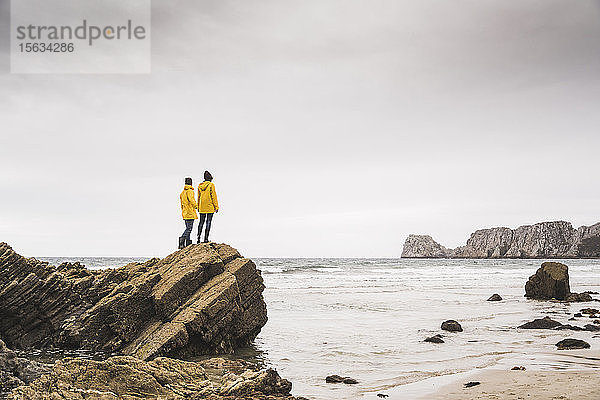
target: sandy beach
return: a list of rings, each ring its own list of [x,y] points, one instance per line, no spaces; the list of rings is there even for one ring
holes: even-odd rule
[[[560,399],[595,400],[600,399],[600,372],[587,370],[583,371],[569,370],[563,371],[559,370],[529,371],[487,369],[478,373],[471,375],[466,379],[456,380],[442,387],[433,395],[428,395],[427,399],[462,400],[497,399],[516,400],[521,399],[554,400]],[[557,351],[557,356],[584,357],[588,362],[596,364],[600,369],[600,351],[570,351],[561,353]],[[468,388],[464,387],[465,382],[478,381],[480,385]]]

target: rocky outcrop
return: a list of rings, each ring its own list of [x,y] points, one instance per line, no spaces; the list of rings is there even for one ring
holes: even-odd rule
[[[32,382],[43,374],[50,370],[50,366],[38,362],[19,357],[11,350],[7,348],[4,342],[0,339],[0,393],[5,392],[21,385]]]
[[[428,235],[409,235],[405,243],[402,254],[402,258],[446,258],[451,256],[451,250],[447,249],[434,241],[432,237]]]
[[[548,300],[552,299],[561,300],[567,302],[586,302],[594,300],[589,293],[571,293],[569,279],[568,266],[557,262],[545,262],[529,279],[526,283],[525,288],[525,297],[538,300]]]
[[[569,222],[559,221],[522,226],[514,229],[502,227],[477,230],[468,239],[466,245],[455,249],[448,249],[433,240],[430,236],[420,235],[410,235],[405,242],[402,254],[403,258],[571,258],[600,257],[600,223],[588,227],[584,226],[575,230]]]
[[[552,299],[565,300],[570,293],[570,289],[568,267],[563,264],[555,262],[546,262],[530,277],[525,286],[525,297],[533,299],[546,300]]]
[[[243,361],[230,361],[218,358],[197,362],[191,362],[161,357],[148,362],[129,356],[113,356],[101,362],[87,359],[64,359],[56,362],[51,372],[29,384],[15,388],[9,396],[9,400],[48,400],[61,399],[84,400],[134,399],[209,400],[233,399],[246,400],[294,400],[290,393],[292,386],[290,382],[281,378],[273,369],[261,370]]]
[[[177,356],[233,352],[235,348],[249,344],[256,336],[267,321],[266,306],[262,296],[264,285],[260,272],[251,260],[241,257],[237,250],[225,244],[201,244],[189,246],[162,259],[153,259],[143,263],[133,263],[120,268],[96,271],[87,269],[79,264],[65,264],[55,267],[34,259],[27,259],[17,254],[5,243],[0,243],[0,335],[11,348],[50,347],[84,349],[135,356],[145,361],[160,356]]]

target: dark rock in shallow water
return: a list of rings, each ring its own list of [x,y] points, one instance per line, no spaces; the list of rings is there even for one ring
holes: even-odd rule
[[[65,359],[57,361],[49,374],[44,375],[29,385],[16,388],[9,397],[10,400],[95,399],[147,399],[198,400],[203,399],[294,400],[290,393],[292,386],[290,382],[281,378],[273,369],[261,370],[243,361],[234,361],[217,358],[196,362],[189,362],[168,358],[160,357],[150,361],[145,361],[129,356],[115,356],[103,361],[97,361],[86,359]]]
[[[590,295],[594,294],[595,295],[600,294],[599,292],[593,291],[585,291],[582,293],[586,294],[590,294]]]
[[[512,370],[518,370],[525,371],[526,369],[525,367],[521,366],[515,366],[510,369]]]
[[[4,342],[0,339],[0,392],[8,390],[33,381],[50,370],[50,366],[45,364],[19,357],[11,350],[7,348]]]
[[[536,319],[521,325],[517,328],[526,329],[553,329],[562,325],[560,322],[552,320],[548,317],[545,317],[541,319]]]
[[[533,299],[544,300],[554,299],[565,300],[570,293],[568,268],[566,265],[556,262],[545,262],[529,279],[525,286],[525,297]]]
[[[589,294],[583,293],[571,293],[566,297],[565,301],[570,302],[588,302],[593,300],[591,296]]]
[[[354,379],[350,377],[343,377],[334,374],[326,377],[326,382],[329,383],[339,383],[352,384],[356,384],[359,382]]]
[[[480,385],[480,382],[476,381],[472,381],[472,382],[465,383],[464,386],[466,388],[474,387],[475,386]]]
[[[560,341],[556,345],[559,351],[560,350],[581,349],[585,349],[590,348],[590,344],[582,340],[569,338]]]
[[[446,320],[448,321],[444,321],[441,325],[441,329],[444,330],[452,332],[461,332],[463,331],[462,327],[457,321],[453,320]]]
[[[580,327],[571,325],[570,324],[566,324],[564,325],[560,325],[553,329],[556,330],[569,330],[578,331],[582,331],[585,329]]]
[[[592,332],[600,331],[600,325],[588,324],[587,323],[584,327],[584,330]]]
[[[177,356],[222,353],[228,353],[251,342],[267,321],[266,307],[262,294],[264,287],[262,277],[252,261],[241,257],[236,250],[225,244],[201,244],[189,246],[162,259],[152,259],[142,264],[134,263],[116,269],[100,270],[88,270],[78,264],[63,264],[57,268],[33,259],[26,259],[16,253],[6,243],[0,243],[0,335],[10,347],[50,347],[84,349],[132,355],[142,359],[151,359],[162,355]]]
[[[344,379],[345,378],[335,374],[334,375],[330,375],[326,377],[326,383],[339,383],[343,382]]]
[[[600,312],[600,310],[592,308],[585,308],[580,310],[580,312],[583,314],[588,314],[592,315],[596,314]]]
[[[501,296],[498,294],[494,294],[486,301],[501,301],[503,300]]]
[[[580,313],[576,313],[575,312],[574,317],[581,317],[584,316]]]
[[[442,339],[442,335],[438,334],[431,337],[429,337],[424,340],[424,342],[436,343],[441,344],[439,343],[444,343],[444,340]]]

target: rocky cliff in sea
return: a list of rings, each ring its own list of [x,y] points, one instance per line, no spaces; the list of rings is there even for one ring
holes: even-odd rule
[[[53,348],[83,349],[134,356],[142,360],[149,360],[161,356],[179,357],[192,355],[230,353],[236,348],[250,344],[267,321],[266,307],[262,294],[264,287],[261,275],[252,261],[243,257],[233,248],[224,244],[201,244],[189,246],[162,259],[152,259],[144,263],[133,263],[116,269],[90,270],[76,263],[66,263],[56,267],[32,258],[28,259],[21,256],[5,243],[0,243],[0,337],[11,348]]]
[[[405,242],[402,254],[402,258],[573,258],[600,257],[600,223],[590,226],[585,226],[575,229],[570,223],[562,221],[546,222],[523,226],[513,229],[501,227],[478,230],[472,234],[465,245],[454,249],[448,249],[442,246],[427,235],[410,235]]]

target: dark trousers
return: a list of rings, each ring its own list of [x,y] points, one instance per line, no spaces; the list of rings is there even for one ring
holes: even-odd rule
[[[201,234],[204,223],[206,220],[206,227],[205,232],[204,241],[208,241],[209,234],[214,213],[200,213],[199,215],[198,236],[198,241],[201,241]]]
[[[193,229],[194,219],[185,219],[184,221],[186,227],[182,235],[182,237],[189,241],[191,240],[190,235]]]

